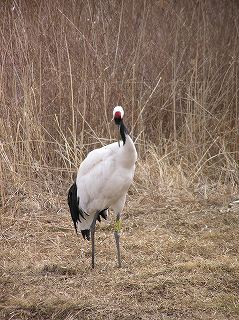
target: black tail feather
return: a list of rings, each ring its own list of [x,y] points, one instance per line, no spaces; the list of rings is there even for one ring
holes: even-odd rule
[[[88,229],[84,229],[86,230],[81,230],[81,231],[83,238],[89,241],[90,241],[90,230]]]
[[[100,223],[101,221],[101,217],[106,220],[107,220],[107,216],[108,216],[107,212],[108,208],[107,208],[103,210],[98,213],[98,215],[97,219]]]
[[[78,221],[81,222],[80,218],[85,219],[85,215],[89,215],[79,208],[79,199],[77,196],[77,187],[75,182],[70,188],[68,194],[68,203],[70,210],[71,215],[74,225],[77,234],[77,223]]]
[[[70,188],[68,194],[68,204],[69,206],[72,219],[76,233],[77,233],[77,222],[81,222],[81,219],[87,219],[84,217],[89,215],[81,209],[79,207],[79,199],[77,196],[77,186],[75,182]],[[107,208],[97,213],[99,214],[97,218],[99,222],[101,221],[101,217],[106,220],[107,218],[107,212],[108,208]],[[82,235],[84,239],[89,240],[90,240],[90,230],[88,229],[84,229],[86,230],[81,230]]]

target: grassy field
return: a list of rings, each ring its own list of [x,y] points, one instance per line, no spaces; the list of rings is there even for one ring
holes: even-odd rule
[[[239,264],[238,259],[238,225],[239,219],[238,210],[228,209],[227,203],[228,195],[220,189],[211,190],[211,195],[206,201],[203,194],[184,193],[178,195],[172,187],[166,190],[157,188],[157,183],[147,185],[138,172],[136,183],[130,193],[123,220],[122,246],[123,252],[123,268],[117,268],[113,234],[113,220],[97,226],[97,245],[96,268],[91,270],[91,245],[75,235],[70,219],[65,197],[65,186],[61,186],[53,193],[46,189],[44,194],[35,193],[30,197],[19,190],[14,211],[3,215],[1,241],[3,246],[1,250],[1,319],[179,319],[237,319],[239,314],[238,295]],[[213,195],[221,190],[221,198],[216,200]],[[35,191],[40,187],[32,182]]]
[[[239,137],[238,107],[239,95],[238,75],[239,53],[239,6],[237,0],[195,1],[180,0],[140,1],[32,1],[0,2],[0,242],[0,319],[10,320],[45,319],[156,319],[163,320],[194,319],[233,320],[239,318],[239,263],[238,259],[239,219],[239,206],[229,204],[239,197],[238,183]],[[123,217],[122,246],[123,268],[117,268],[113,234],[114,216],[110,215],[109,221],[96,225],[96,268],[91,270],[91,245],[75,234],[67,205],[67,193],[82,160],[90,150],[114,141],[118,135],[111,120],[113,107],[119,104],[125,107],[125,121],[135,142],[139,157],[134,182],[130,189]]]

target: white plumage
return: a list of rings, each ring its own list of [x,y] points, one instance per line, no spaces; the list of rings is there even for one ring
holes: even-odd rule
[[[120,222],[120,216],[124,206],[128,189],[133,180],[135,168],[135,164],[137,157],[137,153],[133,142],[128,134],[123,122],[124,110],[119,106],[114,108],[113,115],[115,122],[119,127],[122,141],[113,143],[90,152],[80,166],[78,172],[76,180],[76,197],[69,192],[69,196],[68,200],[73,220],[78,229],[82,231],[83,236],[89,238],[89,231],[87,236],[86,232],[91,229],[92,236],[94,234],[96,218],[99,218],[99,213],[103,211],[104,213],[103,217],[106,218],[107,208],[112,208],[116,216],[116,221]],[[118,253],[119,266],[121,263],[119,249],[119,223],[115,231],[115,235]],[[77,201],[77,207],[79,211],[78,216],[74,210],[74,205],[71,201]],[[92,265],[94,268],[94,257],[92,257]],[[91,248],[94,252],[94,243]]]
[[[79,199],[79,204],[83,211],[89,214],[88,218],[79,223],[80,230],[89,229],[93,220],[95,213],[109,207],[113,209],[116,214],[122,211],[125,202],[125,198],[129,187],[133,179],[135,167],[136,153],[132,140],[128,136],[124,147],[121,141],[120,148],[117,142],[95,150],[91,151],[81,165],[78,172],[76,181],[77,189],[77,195]]]

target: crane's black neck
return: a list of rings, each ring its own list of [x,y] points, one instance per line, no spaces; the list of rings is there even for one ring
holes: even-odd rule
[[[126,128],[122,119],[118,119],[116,118],[114,119],[116,124],[117,125],[119,126],[120,134],[121,138],[123,142],[123,146],[124,145],[126,141],[126,137],[128,134],[127,128]]]

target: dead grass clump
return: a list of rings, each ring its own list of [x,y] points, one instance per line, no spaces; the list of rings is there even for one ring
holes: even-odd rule
[[[54,265],[44,265],[41,271],[42,274],[45,275],[53,274],[54,275],[66,275],[70,276],[72,275],[76,275],[76,271],[72,269],[64,267],[61,267],[57,265],[53,264]]]

